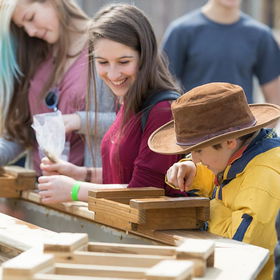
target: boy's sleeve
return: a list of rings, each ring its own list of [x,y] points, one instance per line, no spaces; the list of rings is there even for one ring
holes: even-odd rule
[[[207,197],[211,197],[214,187],[214,182],[215,176],[213,172],[204,165],[200,163],[196,164],[196,174],[192,184],[190,187],[190,189],[197,189],[199,190],[198,193],[199,196]]]

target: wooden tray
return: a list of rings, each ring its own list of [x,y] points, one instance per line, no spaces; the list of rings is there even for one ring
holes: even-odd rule
[[[124,230],[128,230],[139,231],[148,229],[153,230],[180,229],[197,229],[201,227],[203,223],[209,219],[209,208],[210,202],[208,198],[196,197],[177,197],[175,198],[164,196],[164,190],[157,188],[137,188],[133,189],[111,189],[95,190],[89,191],[88,205],[88,209],[95,212],[94,220],[101,223]]]
[[[13,279],[22,280],[45,280],[47,279],[52,280],[65,279],[69,280],[104,279],[167,279],[172,280],[191,279],[192,275],[197,276],[203,276],[207,265],[213,265],[214,255],[214,243],[209,241],[201,240],[188,240],[178,247],[164,246],[136,245],[111,243],[89,242],[87,234],[60,233],[54,238],[44,243],[44,249],[31,249],[12,259],[3,264],[3,280],[9,280]]]
[[[0,197],[13,198],[15,198],[20,197],[21,191],[35,188],[36,176],[35,171],[27,169],[17,166],[8,166],[0,168]]]

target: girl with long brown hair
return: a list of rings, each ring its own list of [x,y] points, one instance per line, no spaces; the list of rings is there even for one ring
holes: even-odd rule
[[[143,187],[152,186],[166,189],[166,194],[170,191],[164,182],[165,173],[169,166],[176,161],[177,157],[172,155],[164,156],[155,154],[148,148],[147,141],[152,132],[172,118],[169,100],[160,101],[151,108],[145,126],[140,125],[145,110],[143,108],[146,101],[153,96],[160,95],[166,92],[180,92],[168,71],[163,59],[158,51],[155,34],[146,16],[137,7],[127,4],[112,4],[99,11],[89,29],[90,35],[90,45],[92,60],[95,67],[91,67],[102,80],[107,84],[118,100],[119,108],[116,119],[103,138],[101,147],[102,157],[102,168],[92,170],[91,183],[76,181],[84,178],[85,168],[75,166],[69,163],[61,162],[54,164],[44,158],[41,167],[46,175],[53,175],[40,177],[38,186],[43,202],[48,203],[73,200],[87,200],[88,190],[92,188],[135,187]]]

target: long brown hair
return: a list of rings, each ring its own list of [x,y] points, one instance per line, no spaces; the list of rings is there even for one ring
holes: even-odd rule
[[[21,28],[18,27],[11,21],[11,30],[17,46],[17,61],[22,75],[15,82],[15,87],[14,92],[5,122],[5,128],[9,139],[14,140],[22,144],[26,147],[32,146],[34,142],[34,133],[31,127],[32,121],[28,103],[28,93],[30,82],[36,71],[42,62],[47,59],[48,56],[52,54],[53,46],[40,39],[29,37],[27,33]],[[44,98],[51,87],[57,83],[64,70],[64,68],[66,61],[69,57],[68,50],[70,39],[70,32],[83,32],[86,30],[79,30],[71,23],[75,19],[88,20],[87,15],[71,0],[30,0],[30,2],[42,2],[49,1],[56,10],[60,23],[60,34],[58,42],[55,44],[56,48],[56,59],[53,71],[47,81],[42,87],[42,90],[39,98]]]
[[[111,4],[100,10],[96,15],[89,29],[91,64],[94,57],[94,46],[97,40],[104,38],[123,44],[139,52],[139,68],[136,80],[130,88],[124,99],[125,109],[123,124],[124,124],[131,114],[136,114],[140,112],[141,106],[147,97],[152,94],[164,90],[173,90],[179,92],[181,91],[173,79],[162,56],[158,51],[157,41],[152,27],[147,18],[137,7],[127,4]],[[94,79],[94,72],[91,77]]]

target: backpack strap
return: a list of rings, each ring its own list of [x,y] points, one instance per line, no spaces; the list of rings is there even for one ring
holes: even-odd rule
[[[175,100],[181,95],[177,92],[173,91],[161,91],[163,92],[159,92],[152,95],[147,98],[141,107],[142,114],[141,117],[141,125],[142,131],[144,131],[149,114],[154,105],[155,105],[160,102],[164,101],[168,101]]]

